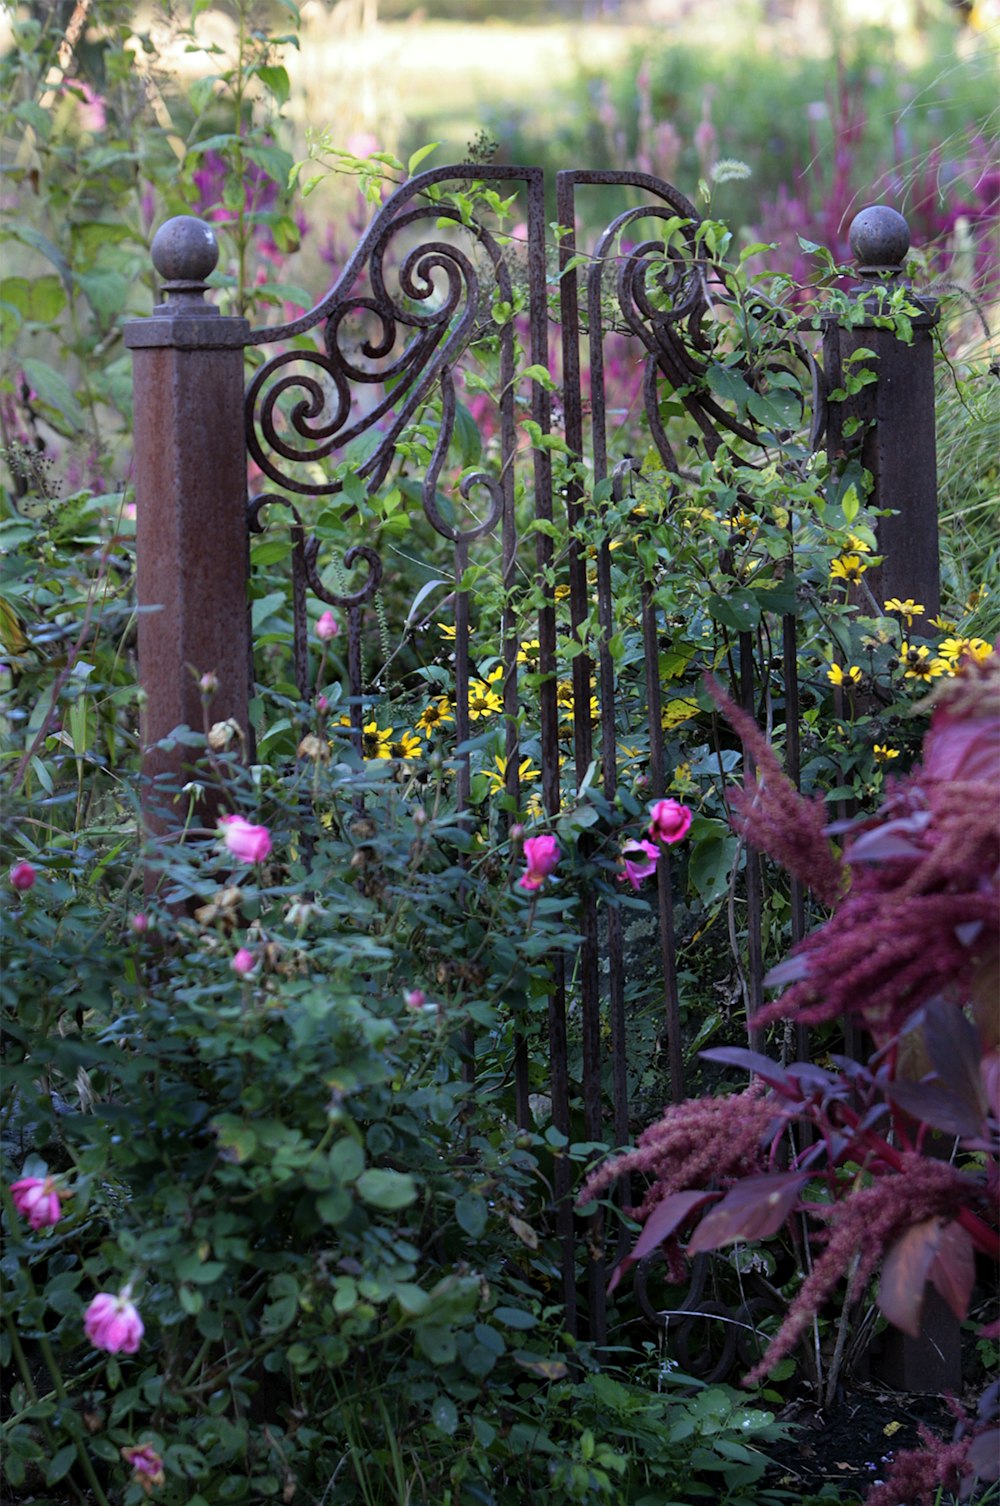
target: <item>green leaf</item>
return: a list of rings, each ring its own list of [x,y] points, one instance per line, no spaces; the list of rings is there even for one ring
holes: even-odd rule
[[[452,1436],[458,1428],[458,1414],[454,1402],[448,1397],[440,1395],[434,1401],[431,1411],[431,1417],[434,1424],[440,1431],[448,1436]]]
[[[753,592],[745,589],[737,589],[725,596],[713,595],[709,598],[708,605],[711,616],[725,626],[737,631],[746,631],[754,628],[760,623],[761,611],[759,601]]]
[[[447,1364],[455,1359],[457,1350],[454,1333],[449,1327],[421,1324],[415,1329],[415,1339],[417,1347],[433,1365],[440,1366]]]
[[[482,442],[479,428],[468,408],[460,402],[456,402],[454,438],[458,445],[461,465],[464,470],[478,465],[482,451]]]
[[[485,1200],[479,1195],[467,1192],[457,1199],[455,1207],[456,1218],[459,1225],[469,1237],[475,1239],[481,1237],[486,1228],[488,1220],[488,1210]]]
[[[58,413],[72,430],[82,429],[84,422],[83,411],[64,377],[47,363],[36,358],[24,358],[22,368],[30,386],[34,388],[43,403]]]
[[[66,306],[66,293],[58,277],[47,275],[32,279],[16,276],[0,279],[0,302],[9,304],[16,309],[23,319],[40,323],[49,323],[59,315]]]
[[[51,1486],[64,1478],[75,1461],[77,1456],[76,1443],[70,1443],[65,1445],[54,1454],[49,1463],[45,1475],[46,1485]]]
[[[287,186],[293,165],[293,159],[290,154],[278,147],[244,143],[243,150],[246,157],[260,167],[277,183],[283,188]]]
[[[356,1180],[364,1170],[365,1156],[363,1147],[351,1137],[344,1137],[335,1144],[329,1153],[329,1164],[331,1172],[340,1182],[349,1183]]]
[[[432,142],[418,149],[412,153],[408,160],[406,171],[408,177],[412,177],[421,163],[440,146],[442,142]]]
[[[418,1190],[413,1179],[409,1174],[385,1169],[371,1168],[358,1178],[357,1189],[364,1201],[374,1207],[385,1210],[395,1210],[409,1206],[417,1199]]]
[[[335,1225],[346,1220],[354,1206],[352,1197],[346,1188],[338,1187],[319,1195],[316,1200],[316,1209],[319,1217],[324,1224]]]
[[[538,1320],[533,1314],[521,1309],[517,1309],[503,1306],[495,1308],[491,1314],[492,1318],[510,1328],[521,1330],[526,1330],[536,1326]]]
[[[279,107],[283,107],[290,97],[290,83],[288,74],[285,68],[279,65],[261,65],[256,68],[256,75],[273,96]]]
[[[707,383],[712,392],[725,401],[732,402],[736,407],[739,420],[745,419],[749,398],[754,394],[740,373],[734,368],[713,363],[707,370]]]

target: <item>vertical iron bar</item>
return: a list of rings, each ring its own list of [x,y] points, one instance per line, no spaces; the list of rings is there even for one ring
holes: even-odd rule
[[[761,1009],[763,1001],[762,910],[762,885],[760,856],[748,844],[745,855],[747,914],[748,1030],[750,1048],[762,1052],[765,1043],[763,1031],[750,1026],[749,1022]],[[754,649],[752,632],[740,631],[739,636],[740,703],[749,716],[755,717],[753,658]],[[748,781],[753,775],[755,766],[751,751],[744,745],[744,778]]]
[[[536,540],[537,582],[545,602],[538,615],[539,641],[541,774],[543,807],[551,820],[560,810],[556,640],[556,619],[553,574],[554,544],[549,532],[541,531]],[[529,185],[529,248],[530,330],[532,362],[549,367],[544,187],[540,172]],[[571,1135],[566,1007],[566,962],[561,954],[554,959],[548,1003],[550,1082],[553,1126],[569,1139]],[[571,1167],[567,1157],[557,1157],[553,1169],[556,1231],[562,1247],[562,1284],[566,1329],[575,1338],[578,1333],[578,1321]],[[533,456],[536,518],[550,525],[553,521],[551,452],[536,447]],[[546,435],[551,427],[551,396],[539,383],[533,383],[532,416]]]
[[[570,451],[582,463],[584,453],[578,285],[576,269],[565,270],[575,253],[575,206],[572,174],[558,174],[557,197],[560,233],[559,254],[565,424],[565,440]],[[598,923],[595,897],[589,891],[581,897],[581,926],[580,979],[582,1022],[584,1119],[587,1138],[598,1142],[602,1137],[600,1010],[598,963]],[[569,534],[570,617],[572,635],[577,638],[588,617],[587,551],[584,542],[583,485],[575,478],[566,486],[566,509]],[[593,675],[590,654],[583,652],[574,655],[572,666],[575,781],[578,790],[590,766],[593,747],[590,714]],[[606,1340],[606,1290],[602,1254],[602,1234],[596,1218],[591,1222],[588,1276],[590,1338],[598,1345]],[[583,835],[577,840],[582,856],[589,845]],[[600,408],[601,397],[595,386],[593,401]]]

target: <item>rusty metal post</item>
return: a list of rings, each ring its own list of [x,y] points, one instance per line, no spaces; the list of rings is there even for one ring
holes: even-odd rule
[[[163,797],[155,787],[183,783],[186,752],[182,745],[169,752],[155,745],[182,724],[201,732],[204,712],[199,676],[213,673],[219,683],[210,708],[212,722],[232,718],[248,736],[249,669],[247,485],[243,408],[243,351],[249,326],[243,318],[225,317],[205,302],[206,279],[218,262],[218,246],[210,225],[185,215],[165,222],[153,238],[151,258],[163,283],[164,300],[147,319],[129,321],[124,328],[125,345],[133,352],[133,369],[139,677],[142,690],[143,811],[149,830],[164,830]]]
[[[852,290],[865,300],[866,317],[849,327],[832,318],[825,323],[824,358],[828,392],[844,387],[847,358],[860,348],[873,350],[876,380],[843,401],[831,403],[828,420],[828,449],[835,463],[856,452],[873,479],[870,507],[892,509],[892,515],[877,519],[877,540],[883,564],[869,571],[866,579],[881,609],[884,599],[910,597],[925,606],[924,623],[940,612],[940,593],[935,423],[933,328],[937,321],[937,299],[913,292],[903,280],[903,263],[911,241],[905,218],[887,206],[867,206],[852,220],[849,235],[861,282]],[[912,343],[904,343],[893,328],[879,327],[876,320],[887,311],[888,298],[898,288],[907,287],[907,303],[914,307]],[[844,434],[845,422],[857,420]]]

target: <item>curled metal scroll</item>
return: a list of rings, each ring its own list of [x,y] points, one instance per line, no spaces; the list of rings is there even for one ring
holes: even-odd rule
[[[500,299],[511,300],[511,279],[500,247],[487,229],[445,202],[413,206],[411,200],[448,178],[470,180],[483,174],[479,167],[437,169],[419,176],[393,194],[376,216],[332,290],[309,314],[278,328],[253,331],[249,344],[280,343],[323,323],[324,350],[284,350],[266,362],[251,379],[246,398],[248,446],[253,459],[271,482],[300,495],[331,495],[343,490],[340,480],[304,478],[292,468],[325,459],[373,427],[383,430],[378,445],[357,469],[370,492],[380,485],[389,470],[399,437],[440,383],[445,407],[435,474],[439,474],[453,430],[454,402],[448,403],[449,374],[482,321],[480,271],[470,255],[454,242],[435,239],[408,249],[395,273],[395,289],[389,291],[385,257],[394,238],[426,221],[453,221],[489,263]],[[361,416],[351,421],[352,393],[359,387],[388,383],[388,390]],[[347,322],[358,315],[373,325],[356,351],[348,351]],[[489,168],[489,176],[525,180],[526,170]],[[494,498],[493,483],[485,477],[466,481],[461,493],[467,501],[471,485],[485,484]],[[362,293],[356,285],[367,271],[371,293]],[[302,395],[289,407],[289,396],[297,391]]]
[[[654,1254],[639,1262],[635,1274],[635,1294],[644,1316],[666,1336],[673,1357],[683,1372],[708,1383],[733,1379],[754,1367],[766,1347],[767,1337],[761,1333],[760,1324],[769,1317],[784,1317],[788,1305],[771,1284],[753,1271],[742,1274],[743,1293],[736,1305],[721,1299],[718,1292],[710,1290],[709,1281],[713,1258],[703,1253],[693,1258],[690,1269],[690,1283],[682,1300],[667,1309],[657,1306],[650,1294],[650,1283],[663,1265],[662,1257]]]
[[[247,516],[249,532],[259,534],[264,533],[266,525],[262,517],[263,510],[272,505],[280,505],[291,513],[293,608],[293,661],[296,686],[304,700],[308,694],[308,629],[305,592],[309,589],[323,601],[348,613],[352,641],[355,633],[354,623],[360,608],[376,594],[382,578],[382,562],[375,550],[365,545],[352,546],[343,556],[343,566],[349,570],[362,561],[368,566],[368,575],[356,591],[339,593],[330,590],[321,579],[318,566],[320,542],[315,536],[307,535],[301,515],[295,505],[283,496],[264,493],[249,499]],[[360,694],[360,687],[351,687],[353,693]]]
[[[744,293],[733,287],[725,268],[706,254],[696,239],[697,220],[674,228],[685,244],[665,246],[662,240],[648,239],[617,258],[617,304],[627,329],[641,341],[647,352],[644,399],[653,438],[667,468],[678,469],[658,412],[657,379],[665,376],[699,427],[708,453],[714,457],[726,433],[757,449],[767,445],[770,432],[763,423],[728,411],[706,381],[713,359],[713,339],[709,326],[715,311],[740,310],[742,318],[763,316],[774,328],[763,365],[739,358],[732,367],[752,391],[764,396],[769,381],[780,372],[792,375],[803,413],[812,412],[808,448],[815,449],[825,426],[823,391],[817,363],[797,334],[797,322],[768,300],[759,289]],[[605,229],[595,248],[595,263],[590,272],[589,307],[591,320],[599,312],[604,269],[612,259],[611,248],[631,224],[644,220],[677,220],[673,204],[649,204],[623,212]],[[802,426],[794,423],[784,434]]]

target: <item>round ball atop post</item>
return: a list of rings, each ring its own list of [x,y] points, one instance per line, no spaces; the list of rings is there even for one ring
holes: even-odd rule
[[[206,280],[219,262],[219,248],[212,226],[202,220],[191,216],[176,216],[166,221],[157,231],[152,241],[151,254],[154,268],[162,280],[168,306],[183,302],[201,304],[207,286]]]
[[[849,232],[849,243],[862,277],[874,274],[899,274],[910,246],[909,228],[904,217],[896,211],[885,205],[865,206],[853,219]]]

